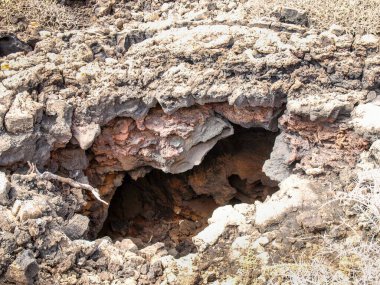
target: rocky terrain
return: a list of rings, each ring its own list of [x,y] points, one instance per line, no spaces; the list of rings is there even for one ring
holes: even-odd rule
[[[139,1],[131,2],[100,0],[93,6],[82,7],[84,16],[92,14],[85,26],[62,30],[43,30],[40,25],[30,24],[19,30],[0,30],[0,225],[0,284],[285,284],[285,279],[273,279],[273,264],[293,262],[298,256],[311,256],[322,247],[324,235],[339,245],[349,241],[351,228],[369,237],[376,227],[358,222],[360,215],[348,211],[353,205],[341,205],[336,192],[355,189],[357,176],[380,168],[380,38],[374,34],[348,34],[341,26],[333,25],[328,31],[309,28],[307,12],[284,7],[265,17],[253,18],[249,11],[250,1]],[[344,227],[341,217],[348,217]]]

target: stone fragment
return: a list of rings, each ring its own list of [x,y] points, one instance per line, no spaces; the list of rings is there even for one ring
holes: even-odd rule
[[[70,140],[72,136],[71,127],[72,123],[72,119],[73,107],[69,104],[63,100],[49,100],[46,104],[46,108],[45,112],[47,117],[43,120],[42,124],[45,129],[49,132],[49,136],[53,137],[55,139],[54,144],[57,147],[64,147]]]
[[[66,149],[59,150],[53,157],[60,165],[61,166],[67,170],[83,170],[87,168],[89,163],[85,151],[82,149],[76,149],[64,148]]]
[[[9,202],[9,194],[10,186],[11,186],[4,172],[0,172],[0,205],[7,205]]]
[[[115,246],[119,247],[120,249],[124,251],[128,251],[132,252],[137,253],[138,249],[138,248],[134,242],[130,239],[124,238],[126,239],[120,240],[122,241],[117,241],[115,244]]]
[[[359,163],[357,165],[358,170],[361,171],[366,171],[380,168],[380,140],[376,140],[371,146],[369,150],[361,154],[361,158]]]
[[[242,223],[246,222],[246,217],[244,216],[239,212],[232,206],[231,205],[227,205],[227,206],[220,207],[216,209],[213,213],[211,218],[208,220],[209,224],[216,223],[222,223],[226,225],[232,226],[236,226]]]
[[[366,48],[379,48],[380,43],[380,39],[378,36],[371,34],[364,34],[366,35],[362,35],[355,43],[355,44],[360,45]]]
[[[4,129],[4,122],[5,116],[11,106],[14,99],[15,93],[14,91],[9,90],[2,85],[0,83],[0,131]]]
[[[378,138],[380,135],[380,106],[376,105],[372,103],[368,103],[366,104],[362,104],[355,108],[353,115],[352,123],[354,127],[356,132],[368,138]]]
[[[209,225],[202,231],[192,238],[193,243],[194,243],[199,251],[204,251],[210,246],[214,245],[218,240],[220,236],[224,233],[228,226],[240,226],[250,222],[241,212],[240,212],[230,205],[227,206],[219,207],[213,213],[212,217],[208,221]]]
[[[8,132],[15,134],[23,133],[28,132],[32,132],[35,124],[36,123],[41,121],[42,117],[43,104],[34,101],[29,97],[28,93],[24,92],[17,95],[9,111],[5,116],[5,126]]]
[[[291,168],[289,163],[291,162],[292,152],[289,148],[289,144],[285,140],[285,136],[282,132],[276,139],[274,145],[272,153],[271,151],[270,159],[266,160],[263,166],[263,170],[266,175],[272,180],[277,182],[281,182],[289,176],[291,172]]]
[[[380,86],[380,56],[377,52],[372,56],[370,56],[365,59],[365,69],[364,67],[362,78],[363,88],[365,88],[368,90],[375,90],[379,88]]]
[[[34,278],[37,274],[39,270],[39,267],[34,257],[32,252],[29,250],[25,250],[19,254],[14,262],[10,265],[6,274],[7,279],[18,284],[32,285],[34,282]]]
[[[173,262],[169,264],[166,270],[165,269],[165,274],[169,284],[199,284],[199,280],[197,278],[197,268],[195,265],[197,254],[192,253],[177,259],[173,259]]]
[[[148,279],[153,280],[157,277],[162,275],[163,273],[163,269],[162,264],[160,260],[158,260],[156,261],[150,265],[148,273],[147,272]]]
[[[229,257],[232,259],[238,259],[242,257],[240,256],[244,256],[244,255],[249,248],[251,244],[251,237],[247,235],[245,236],[237,237],[233,242],[231,245],[231,248]]]
[[[16,135],[5,133],[0,133],[0,166],[8,166],[18,162],[34,161],[38,162],[45,159],[45,157],[39,155],[38,159],[34,160],[38,145],[37,144],[38,135],[31,133]]]
[[[128,278],[126,279],[119,284],[122,285],[136,285],[138,284],[136,280],[133,279],[135,278]],[[117,285],[120,283],[114,282],[116,283],[111,283]]]
[[[214,245],[225,230],[226,228],[226,224],[220,223],[213,223],[208,226],[202,231],[192,238],[192,240],[194,244],[200,252],[204,251],[205,250],[210,246]]]
[[[241,107],[231,106],[224,103],[221,104],[213,104],[213,110],[219,114],[223,116],[231,122],[235,124],[239,124],[245,128],[264,128],[267,130],[274,132],[278,130],[277,124],[277,118],[281,110],[269,107]]]
[[[42,217],[44,205],[39,204],[40,201],[32,200],[28,200],[30,201],[26,201],[22,202],[20,207],[17,213],[17,218],[21,221],[25,221],[31,219],[36,219]]]
[[[94,123],[84,126],[74,126],[73,129],[73,135],[79,143],[80,147],[84,150],[86,150],[91,147],[96,137],[100,134],[101,130],[99,125]]]
[[[138,255],[137,254],[130,251],[126,251],[124,255],[124,257],[127,262],[131,267],[136,268],[137,268],[145,263],[146,261],[144,258]]]
[[[306,11],[298,9],[287,7],[278,7],[273,13],[275,17],[276,17],[282,22],[293,24],[302,25],[308,25],[308,16]]]
[[[0,220],[0,229],[3,231],[9,232],[14,232],[14,230],[17,224],[17,220],[16,219],[12,213],[11,210],[7,210],[2,212],[2,217]]]
[[[297,223],[305,229],[310,232],[317,233],[321,231],[326,229],[327,225],[326,223],[321,216],[313,211],[308,211],[310,212],[305,211],[307,212],[300,213],[297,217]]]
[[[158,259],[163,256],[168,254],[163,243],[159,242],[152,245],[146,247],[140,250],[140,252],[146,259],[151,261],[154,262],[154,260]]]
[[[352,111],[357,103],[365,100],[367,96],[368,91],[355,91],[340,93],[336,92],[322,93],[318,93],[308,90],[307,94],[302,93],[300,94],[290,94],[288,98],[287,111],[291,114],[295,114],[310,119],[311,121],[324,120],[335,121],[339,115],[347,115]]]
[[[263,252],[259,254],[258,253],[257,257],[261,264],[264,265],[268,264],[270,260],[270,256],[269,256],[268,252]]]
[[[380,140],[376,140],[371,146],[369,151],[369,155],[372,160],[380,167]]]
[[[30,236],[35,238],[45,232],[46,228],[46,221],[43,219],[36,219],[32,221],[29,221],[29,226],[28,231]]]
[[[89,223],[90,221],[88,217],[79,214],[75,214],[68,222],[66,226],[63,229],[64,233],[72,240],[73,240],[81,238],[85,238],[87,231],[88,233],[89,227]]]
[[[115,2],[114,0],[97,0],[96,3],[94,10],[96,16],[99,17],[105,16],[109,14],[110,13]]]
[[[300,178],[295,175],[291,175],[280,183],[280,190],[271,196],[268,200],[263,203],[257,201],[256,203],[255,224],[260,227],[264,228],[273,223],[279,223],[286,214],[290,212],[303,209],[317,204],[317,196],[310,181]]]

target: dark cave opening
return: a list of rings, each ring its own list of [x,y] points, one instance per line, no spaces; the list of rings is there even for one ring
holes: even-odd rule
[[[207,226],[207,221],[217,207],[224,205],[240,203],[253,203],[257,200],[264,201],[266,197],[279,189],[261,170],[264,163],[270,156],[277,133],[255,128],[248,129],[234,125],[235,134],[220,141],[213,148],[205,157],[201,164],[186,172],[178,174],[170,174],[154,169],[143,177],[133,180],[129,174],[125,175],[124,182],[116,191],[111,201],[107,218],[98,236],[109,236],[115,240],[130,238],[140,247],[157,242],[163,242],[170,248],[174,249],[174,255],[181,256],[188,254],[195,249],[190,239]]]

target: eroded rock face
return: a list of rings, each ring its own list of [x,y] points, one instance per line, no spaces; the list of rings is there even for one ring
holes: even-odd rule
[[[199,165],[206,154],[219,140],[233,134],[233,127],[225,120],[216,116],[212,111],[204,107],[194,107],[185,109],[172,115],[167,115],[161,110],[152,110],[144,119],[136,121],[132,119],[118,119],[105,129],[95,143],[92,149],[96,156],[95,158],[99,165],[100,171],[104,172],[119,171],[128,171],[147,166],[163,170],[164,172],[177,173],[184,172],[190,169],[195,165]]]
[[[117,239],[132,236],[144,244],[157,241],[164,242],[167,247],[175,249],[180,256],[192,251],[194,247],[191,242],[191,238],[204,228],[213,210],[220,205],[243,202],[252,203],[257,200],[263,201],[270,195],[277,190],[276,183],[270,181],[262,171],[262,166],[269,157],[276,134],[259,129],[246,129],[235,126],[235,134],[218,142],[215,146],[206,156],[202,164],[189,171],[175,175],[154,170],[135,181],[129,176],[125,177],[123,184],[116,192],[110,204],[108,216],[100,235],[107,235]]]
[[[289,114],[299,116],[308,121],[339,121],[347,117],[356,105],[377,96],[379,58],[375,50],[379,44],[378,37],[362,36],[353,37],[340,32],[335,28],[322,33],[312,32],[297,26],[271,21],[247,24],[243,7],[238,5],[229,12],[219,14],[219,10],[205,10],[194,4],[200,12],[200,18],[186,14],[184,18],[165,20],[155,17],[136,26],[125,24],[120,32],[112,25],[112,32],[99,26],[74,32],[69,31],[59,36],[48,35],[37,43],[33,54],[16,56],[10,55],[2,58],[0,119],[2,132],[0,149],[1,155],[0,164],[7,167],[30,160],[42,166],[48,162],[50,152],[67,144],[70,140],[84,149],[89,149],[103,127],[116,118],[125,116],[140,121],[158,102],[166,114],[171,114],[182,108],[198,104],[227,102],[231,109],[222,104],[214,108],[215,112],[234,123],[252,127],[261,126],[274,131],[277,127],[275,118],[287,103]],[[114,37],[133,33],[146,35],[123,50],[114,42]],[[28,104],[32,109],[17,107],[17,100],[25,90],[34,94]],[[167,9],[176,13],[178,6],[170,4]],[[233,13],[236,19],[232,23],[228,19]],[[13,112],[14,107],[23,111]],[[17,154],[10,158],[7,153]],[[99,57],[100,50],[104,56]]]
[[[37,284],[52,283],[105,284],[116,281],[125,284],[153,284],[164,280],[169,284],[200,284],[217,279],[233,282],[227,275],[236,276],[240,265],[231,262],[250,245],[259,251],[260,262],[269,263],[268,247],[272,249],[277,257],[297,250],[287,238],[303,229],[317,231],[326,226],[324,216],[313,207],[314,201],[301,198],[289,201],[278,195],[254,209],[249,206],[236,206],[226,208],[228,215],[215,215],[221,219],[239,213],[240,219],[230,223],[210,221],[211,227],[195,240],[202,254],[191,254],[175,261],[161,243],[142,251],[125,242],[115,243],[106,238],[86,242],[92,230],[99,231],[107,214],[107,208],[78,189],[41,180],[36,177],[13,174],[25,172],[27,161],[35,162],[40,170],[45,169],[97,187],[102,198],[109,201],[128,170],[133,178],[144,177],[153,167],[172,173],[183,172],[200,163],[217,141],[232,134],[233,124],[251,128],[257,127],[280,132],[268,161],[264,164],[263,173],[256,162],[239,157],[238,163],[229,156],[217,161],[222,168],[201,166],[202,171],[187,173],[182,180],[170,181],[171,190],[191,185],[195,194],[207,195],[221,205],[234,198],[248,201],[265,197],[266,189],[278,183],[290,191],[300,181],[310,186],[318,182],[318,189],[341,188],[348,184],[360,158],[363,168],[376,166],[380,132],[378,126],[379,78],[380,74],[379,39],[376,35],[348,35],[337,27],[324,31],[315,31],[293,23],[308,24],[305,13],[286,8],[277,11],[277,19],[267,18],[256,21],[250,17],[250,1],[224,3],[203,1],[171,2],[163,1],[97,1],[96,14],[99,20],[92,27],[58,33],[41,33],[33,51],[26,54],[4,51],[4,39],[0,44],[0,140],[0,166],[9,177],[0,176],[1,213],[4,218],[0,220],[0,283],[7,271],[9,279],[15,282],[28,282],[35,278]],[[289,206],[277,216],[271,210],[262,225],[274,217],[277,222],[264,229],[263,238],[252,216],[259,217],[266,207],[288,202]],[[212,261],[230,256],[231,266],[219,276],[220,266]],[[194,217],[189,209],[195,208],[178,198],[173,204]],[[21,265],[15,252],[22,254],[26,251],[29,262]],[[298,207],[299,215],[291,210],[302,201],[309,207]],[[40,265],[37,273],[26,274],[36,263]],[[323,193],[313,191],[319,201],[326,199]],[[214,180],[200,176],[203,172],[214,176]],[[262,186],[259,191],[248,197],[256,186]],[[215,189],[214,181],[226,187]],[[261,155],[269,149],[258,148]]]

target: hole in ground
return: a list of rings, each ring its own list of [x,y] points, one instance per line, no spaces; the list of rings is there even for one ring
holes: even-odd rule
[[[164,242],[167,247],[173,249],[173,256],[183,256],[195,250],[191,238],[207,226],[207,220],[218,206],[230,204],[245,203],[252,203],[257,200],[264,201],[266,197],[279,189],[262,171],[262,166],[269,157],[272,150],[277,133],[266,131],[262,129],[246,129],[234,125],[235,134],[218,142],[215,146],[206,156],[201,164],[184,173],[178,174],[170,174],[157,170],[153,170],[142,178],[134,180],[127,174],[122,185],[116,191],[109,208],[108,215],[99,236],[109,236],[116,240],[130,237],[140,247],[157,242]]]

